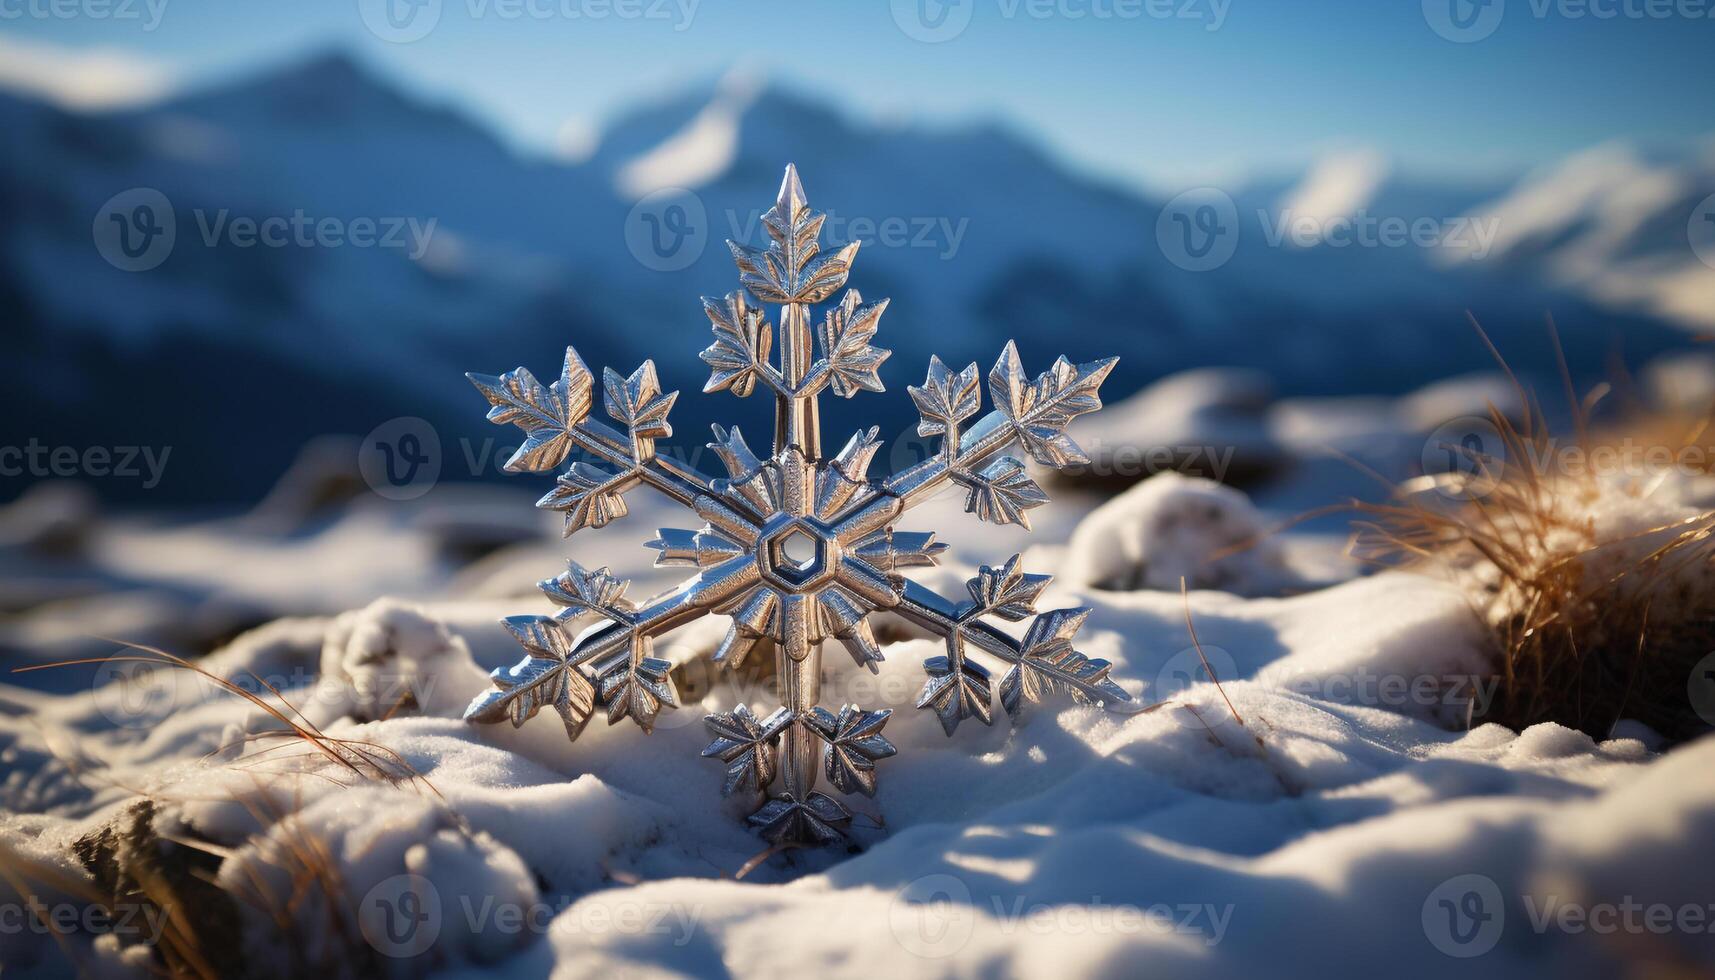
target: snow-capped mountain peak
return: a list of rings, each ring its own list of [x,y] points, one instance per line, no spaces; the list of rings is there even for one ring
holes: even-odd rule
[[[1534,270],[1544,280],[1585,295],[1608,307],[1645,310],[1689,326],[1715,325],[1715,269],[1688,238],[1698,231],[1694,215],[1715,184],[1715,166],[1694,156],[1651,154],[1622,143],[1608,143],[1579,153],[1525,177],[1508,193],[1476,209],[1477,219],[1497,230],[1489,260]],[[1450,265],[1471,258],[1463,249],[1449,248],[1441,256]]]
[[[1495,254],[1503,256],[1529,248],[1561,244],[1608,221],[1625,220],[1672,197],[1682,182],[1669,167],[1647,163],[1634,148],[1614,142],[1589,149],[1525,178],[1507,195],[1479,209],[1497,221],[1501,231],[1495,242]],[[1608,237],[1610,229],[1598,231],[1599,237]]]
[[[1280,207],[1295,220],[1306,220],[1324,228],[1338,218],[1348,218],[1370,205],[1390,170],[1388,159],[1374,149],[1364,148],[1333,153],[1319,159],[1306,174],[1301,182],[1283,196]]]
[[[655,146],[620,164],[615,179],[616,188],[623,197],[634,200],[663,188],[697,188],[726,173],[737,157],[741,138],[740,128],[744,113],[764,90],[763,78],[751,71],[740,68],[728,73],[717,85],[713,98],[678,130]]]

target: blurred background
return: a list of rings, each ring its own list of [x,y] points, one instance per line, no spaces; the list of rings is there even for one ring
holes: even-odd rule
[[[1480,322],[1513,369],[1559,394],[1558,344],[1577,387],[1610,380],[1625,400],[1706,405],[1715,377],[1703,335],[1715,327],[1715,132],[1709,112],[1711,5],[1691,0],[1442,0],[1279,4],[1236,0],[918,0],[867,3],[675,0],[0,0],[0,537],[0,655],[14,663],[82,653],[101,634],[198,649],[279,615],[352,609],[376,595],[471,594],[530,586],[483,563],[510,548],[563,553],[554,517],[529,508],[541,487],[499,472],[511,446],[462,375],[524,366],[550,377],[568,343],[593,367],[656,361],[665,388],[680,388],[674,438],[694,460],[711,420],[766,430],[771,405],[700,393],[709,328],[697,299],[737,288],[726,239],[756,242],[786,162],[797,163],[830,243],[863,242],[851,284],[892,301],[882,326],[887,391],[824,407],[830,441],[862,423],[899,437],[884,466],[917,459],[909,398],[929,356],[987,367],[1009,337],[1035,372],[1057,355],[1122,358],[1103,392],[1111,408],[1073,429],[1096,460],[1056,492],[1068,515],[1037,530],[1063,534],[1083,507],[1161,468],[1180,468],[1244,487],[1272,520],[1385,490],[1363,468],[1395,480],[1434,468],[1488,404],[1514,398],[1471,321]],[[85,683],[50,670],[26,684]]]

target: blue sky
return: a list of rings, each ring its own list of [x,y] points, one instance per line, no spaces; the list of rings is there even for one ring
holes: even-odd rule
[[[1374,146],[1405,170],[1463,176],[1508,173],[1614,138],[1678,148],[1714,133],[1715,0],[1489,0],[1486,9],[1461,0],[932,0],[395,0],[396,23],[434,28],[409,43],[391,43],[369,28],[385,0],[0,0],[0,42],[115,52],[156,65],[180,85],[287,59],[307,49],[341,45],[419,90],[460,103],[521,147],[546,148],[631,102],[743,64],[876,117],[947,119],[999,117],[1047,142],[1059,156],[1091,172],[1157,188],[1296,167],[1330,149]],[[1446,24],[1451,2],[1483,39],[1456,44],[1431,27]],[[927,44],[937,23],[952,39]],[[91,16],[108,5],[134,16]]]

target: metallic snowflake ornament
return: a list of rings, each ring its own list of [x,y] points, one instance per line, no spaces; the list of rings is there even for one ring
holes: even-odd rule
[[[726,765],[725,794],[744,793],[761,804],[749,821],[774,843],[826,843],[841,840],[852,814],[835,799],[815,791],[821,771],[840,793],[874,795],[877,763],[897,751],[881,733],[892,711],[820,705],[821,645],[833,639],[871,671],[883,657],[867,615],[885,609],[945,638],[946,654],[926,661],[929,678],[916,706],[933,710],[949,736],[968,717],[992,725],[994,684],[972,649],[1010,665],[998,684],[1001,704],[1012,717],[1051,691],[1103,706],[1130,700],[1109,676],[1110,664],[1074,651],[1072,638],[1089,610],[1063,609],[1036,615],[1021,641],[987,621],[1029,619],[1050,577],[1023,573],[1017,555],[998,568],[981,567],[964,601],[949,600],[902,576],[903,569],[934,564],[945,547],[927,533],[894,530],[904,512],[952,480],[967,491],[966,509],[987,522],[1028,526],[1027,510],[1047,501],[1019,458],[1003,453],[1016,443],[1039,464],[1060,467],[1088,460],[1063,430],[1074,417],[1101,408],[1097,390],[1117,359],[1075,365],[1062,358],[1034,380],[1027,376],[1010,342],[986,379],[995,409],[966,426],[982,407],[978,367],[954,371],[933,357],[923,386],[908,388],[921,416],[919,435],[940,438],[939,453],[884,479],[867,476],[880,444],[876,427],[854,435],[830,457],[821,448],[817,398],[826,388],[841,396],[884,389],[877,371],[890,352],[871,345],[887,301],[867,303],[851,288],[815,322],[811,310],[845,285],[858,244],[822,254],[817,243],[824,215],[809,209],[797,172],[788,165],[777,200],[763,221],[771,241],[765,250],[731,242],[742,289],[704,304],[715,338],[701,356],[712,370],[705,392],[728,390],[743,398],[763,386],[777,399],[772,454],[759,458],[737,430],[714,426],[712,444],[728,475],[714,479],[656,453],[655,440],[672,435],[667,418],[677,393],[662,393],[651,361],[626,377],[607,369],[602,378],[605,410],[618,429],[593,417],[594,377],[570,347],[557,380],[544,387],[527,369],[470,378],[491,404],[489,421],[520,426],[526,438],[505,469],[534,472],[559,468],[575,450],[588,458],[571,464],[537,506],[564,512],[566,534],[627,515],[624,492],[645,483],[697,513],[700,530],[660,529],[655,564],[694,566],[696,574],[668,594],[637,604],[606,568],[588,571],[577,564],[539,586],[562,609],[554,616],[518,616],[504,622],[528,654],[468,706],[467,722],[520,724],[550,706],[575,740],[599,707],[611,725],[628,716],[648,733],[661,709],[678,707],[668,663],[652,655],[655,638],[706,614],[732,620],[714,660],[732,669],[759,650],[773,651],[783,706],[761,718],[744,704],[705,719],[714,740],[702,754]],[[569,624],[586,611],[601,621],[573,636]],[[778,307],[777,329],[761,303]]]

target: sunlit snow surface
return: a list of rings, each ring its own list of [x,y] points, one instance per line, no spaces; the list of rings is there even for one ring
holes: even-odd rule
[[[637,493],[627,524],[560,543],[516,492],[446,488],[406,505],[366,498],[312,522],[103,523],[76,558],[16,566],[9,580],[64,593],[7,621],[7,666],[113,651],[98,635],[164,642],[196,610],[243,609],[257,622],[202,664],[256,691],[251,672],[279,687],[323,733],[396,751],[428,784],[388,785],[343,774],[300,743],[242,742],[279,724],[254,706],[177,671],[133,676],[111,664],[16,676],[0,697],[0,837],[37,866],[78,872],[72,842],[123,820],[139,795],[157,801],[156,832],[219,850],[218,882],[231,893],[285,895],[302,840],[315,839],[337,868],[337,884],[287,905],[290,941],[262,905],[244,906],[244,943],[257,963],[340,957],[341,943],[367,939],[381,969],[459,975],[1447,976],[1608,976],[1630,964],[1715,966],[1707,906],[1715,899],[1715,741],[1704,739],[1660,755],[1654,735],[1630,724],[1602,743],[1558,726],[1464,728],[1468,677],[1486,668],[1481,633],[1461,594],[1430,579],[1396,572],[1360,577],[1324,535],[1295,531],[1227,569],[1232,591],[1101,591],[1073,572],[1104,560],[1073,531],[1100,498],[1063,491],[1027,534],[977,526],[950,494],[922,512],[954,548],[927,580],[947,592],[984,563],[1024,549],[1034,570],[1067,572],[1038,605],[1092,608],[1079,648],[1114,662],[1114,677],[1150,712],[1121,715],[1053,700],[1014,728],[967,723],[949,740],[931,714],[913,708],[935,641],[896,639],[875,677],[830,657],[824,701],[894,709],[875,800],[858,799],[851,848],[781,854],[733,880],[763,846],[719,793],[723,767],[703,757],[705,711],[772,702],[767,691],[723,681],[698,688],[649,735],[595,723],[573,744],[550,711],[517,728],[463,724],[461,709],[518,650],[497,619],[549,609],[528,583],[555,574],[566,555],[636,577],[639,595],[668,584],[636,544],[676,516]],[[1251,528],[1280,518],[1280,508],[1162,477],[1116,525],[1166,570],[1223,541],[1207,522]],[[1333,442],[1338,418],[1369,419],[1367,438],[1403,438],[1361,406],[1303,405],[1260,426],[1285,446],[1309,426]],[[1698,909],[1699,928],[1597,930],[1602,909]],[[147,964],[110,940],[78,934],[68,949],[92,973],[142,972]],[[47,936],[10,932],[0,961],[52,971],[66,954]],[[681,664],[713,648],[723,623],[713,620],[663,643],[663,655]],[[1186,604],[1221,685],[1208,684],[1186,628]],[[453,556],[482,527],[489,554],[472,565]],[[1312,466],[1280,491],[1292,500],[1322,471]],[[409,938],[391,917],[409,910],[426,917]],[[508,544],[485,514],[520,521]],[[0,880],[0,901],[16,902],[19,882]],[[326,926],[332,915],[354,923],[342,936]]]

